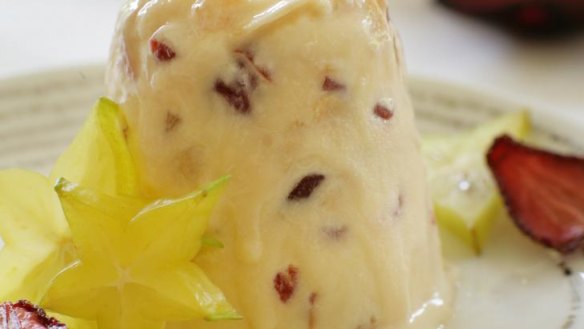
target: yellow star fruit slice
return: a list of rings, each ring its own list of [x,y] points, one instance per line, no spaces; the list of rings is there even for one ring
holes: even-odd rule
[[[51,186],[57,178],[63,176],[106,193],[125,194],[132,194],[136,192],[137,180],[133,162],[125,140],[124,131],[126,127],[126,120],[116,103],[102,97],[96,104],[89,118],[71,145],[58,161],[49,180],[41,175],[20,170],[9,170],[0,173],[0,236],[3,240],[0,244],[0,282],[0,299],[4,300],[27,299],[37,303],[48,282],[66,263],[65,257],[72,249],[69,242],[69,231],[56,194]]]
[[[42,175],[22,170],[7,170],[0,172],[0,239],[2,240],[0,250],[0,301],[14,301],[22,299],[38,302],[44,293],[52,277],[71,261],[70,252],[73,248],[68,243],[69,235],[67,225],[58,201],[57,197],[47,179]]]
[[[69,147],[58,160],[50,176],[51,183],[62,177],[68,180],[110,195],[135,195],[137,191],[137,175],[134,163],[128,148],[125,133],[128,127],[124,114],[116,103],[106,98],[101,98],[94,107],[88,119]]]
[[[67,329],[98,329],[95,321],[89,321],[77,318],[68,317],[61,314],[50,312],[46,312],[48,316],[57,319],[61,323],[65,324]]]
[[[486,164],[486,152],[496,137],[504,134],[508,134],[518,139],[524,138],[530,131],[530,120],[527,112],[520,111],[504,115],[490,122],[483,124],[471,131],[454,136],[446,136],[425,138],[423,144],[423,152],[428,165],[428,174],[436,217],[440,227],[450,232],[471,248],[477,254],[481,253],[495,219],[502,208],[502,203],[495,184]]]
[[[138,195],[138,174],[132,157],[128,147],[127,138],[128,125],[124,114],[118,104],[106,98],[102,97],[97,101],[82,128],[68,148],[60,157],[56,163],[50,175],[50,181],[55,182],[62,177],[68,180],[110,195]],[[207,247],[222,248],[222,243],[211,236],[205,236],[203,241]]]
[[[221,292],[192,261],[201,248],[203,235],[207,227],[210,214],[228,180],[224,178],[200,190],[180,198],[153,201],[134,197],[111,196],[62,180],[56,186],[80,259],[58,275],[52,283],[42,305],[53,311],[75,317],[96,320],[100,329],[148,329],[163,328],[165,321],[179,321],[197,318],[218,319],[238,319],[237,312],[230,306]]]

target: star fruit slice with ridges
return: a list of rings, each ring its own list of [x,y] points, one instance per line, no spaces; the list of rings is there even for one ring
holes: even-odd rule
[[[116,103],[102,96],[95,105],[89,117],[78,134],[70,145],[57,161],[50,175],[50,181],[54,183],[61,177],[89,188],[111,195],[137,195],[137,171],[126,141],[126,135],[128,127],[124,114]]]
[[[52,277],[58,273],[72,258],[70,254],[72,247],[69,243],[69,231],[57,197],[47,179],[39,174],[23,170],[12,169],[0,171],[0,301],[16,301],[22,299],[38,302],[44,293]]]
[[[96,320],[100,329],[150,329],[163,328],[166,321],[179,321],[197,318],[218,319],[235,319],[239,317],[218,288],[214,286],[203,272],[192,260],[201,248],[202,240],[212,210],[227,182],[226,177],[200,190],[180,198],[153,201],[134,197],[110,196],[69,182],[63,179],[58,182],[56,189],[71,229],[73,240],[80,256],[80,260],[61,272],[52,283],[42,304],[49,309],[70,316]]]
[[[72,261],[75,257],[68,227],[57,196],[52,187],[56,177],[64,176],[98,190],[116,194],[135,194],[137,177],[129,151],[125,142],[124,130],[127,122],[116,103],[102,97],[96,104],[89,118],[71,145],[57,162],[50,179],[36,173],[20,170],[7,170],[0,173],[0,300],[13,301],[24,299],[38,303],[45,293],[51,279]],[[73,318],[65,318],[69,328],[94,328],[93,324]],[[125,179],[120,179],[121,174],[125,175]],[[54,316],[64,319],[60,314]]]
[[[57,195],[52,187],[57,177],[63,176],[105,193],[118,194],[135,194],[137,183],[136,174],[123,132],[127,123],[117,104],[103,97],[96,103],[90,116],[73,142],[59,159],[49,179],[37,173],[16,169],[0,171],[0,301],[15,301],[23,299],[38,303],[42,297],[49,282],[58,272],[74,259],[68,226],[62,211]]]
[[[481,254],[489,237],[491,229],[503,207],[500,196],[486,162],[485,154],[495,138],[502,134],[510,134],[520,139],[528,135],[531,129],[530,119],[527,111],[519,111],[506,114],[483,124],[468,132],[452,136],[425,137],[422,150],[428,165],[428,178],[438,224],[443,232],[448,231],[473,250],[477,256]]]
[[[50,175],[50,181],[55,182],[62,177],[85,187],[92,188],[104,194],[133,196],[139,194],[137,170],[129,149],[127,140],[128,124],[124,114],[118,104],[107,98],[103,97],[99,99],[81,130],[67,149],[59,158]],[[206,247],[215,248],[223,248],[223,244],[212,236],[205,235],[202,242]]]

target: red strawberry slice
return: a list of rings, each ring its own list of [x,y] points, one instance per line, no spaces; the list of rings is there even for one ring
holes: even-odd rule
[[[584,159],[575,157],[556,154],[546,151],[529,147],[519,143],[507,136],[502,136],[495,140],[494,144],[487,154],[487,161],[494,175],[510,215],[521,230],[535,241],[563,253],[569,253],[579,248],[584,240]]]
[[[66,326],[53,318],[49,318],[43,310],[25,301],[20,301],[16,304],[8,303],[0,304],[0,329],[66,329]]]

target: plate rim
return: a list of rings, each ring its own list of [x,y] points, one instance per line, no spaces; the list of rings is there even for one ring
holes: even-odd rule
[[[464,99],[491,99],[499,107],[521,109],[528,109],[535,128],[547,131],[551,131],[569,141],[571,145],[584,149],[584,142],[567,136],[578,132],[584,128],[584,120],[571,120],[570,115],[562,112],[556,113],[551,109],[542,106],[530,104],[524,99],[505,94],[499,91],[467,85],[460,83],[413,73],[406,76],[404,81],[411,96],[413,88],[438,91],[451,95],[464,95]],[[21,88],[35,81],[39,82],[62,77],[93,75],[104,74],[106,65],[102,63],[96,62],[85,64],[51,68],[34,72],[27,72],[23,74],[0,79],[0,97],[7,93],[1,91]]]

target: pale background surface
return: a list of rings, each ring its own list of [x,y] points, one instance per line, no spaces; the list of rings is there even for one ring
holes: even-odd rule
[[[565,41],[541,44],[519,41],[485,24],[453,13],[427,0],[389,0],[392,16],[401,33],[406,49],[406,58],[411,74],[466,85],[505,96],[554,114],[584,123],[584,35]],[[70,66],[105,62],[120,0],[0,0],[0,79],[41,71],[62,68]]]

